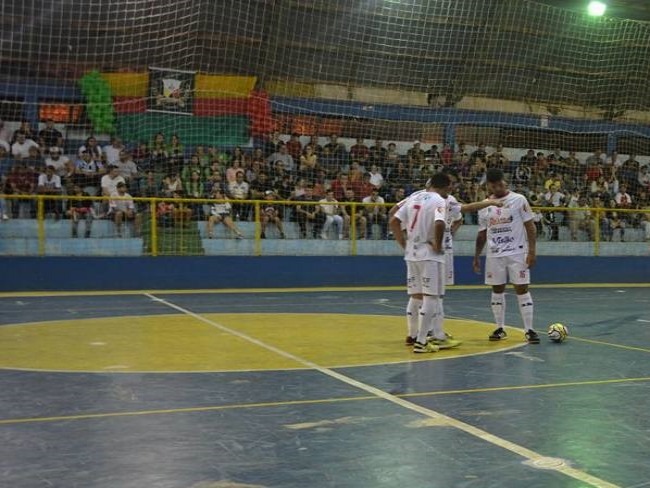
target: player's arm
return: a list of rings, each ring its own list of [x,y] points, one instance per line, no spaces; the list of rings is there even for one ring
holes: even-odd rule
[[[431,240],[431,245],[435,253],[440,254],[444,253],[443,241],[446,228],[446,224],[444,220],[436,220],[434,224],[434,237],[432,242]]]
[[[526,261],[528,268],[532,268],[536,262],[536,229],[535,225],[534,220],[527,220],[524,224],[528,242],[528,253],[526,259]]]
[[[478,232],[475,245],[475,252],[473,262],[473,268],[476,273],[481,273],[480,257],[482,253],[486,243],[487,239],[487,229],[483,229]]]
[[[463,225],[463,221],[462,217],[452,222],[450,231],[453,236],[459,228]]]
[[[485,199],[485,200],[479,202],[475,202],[467,204],[460,204],[460,211],[463,213],[470,213],[478,211],[491,206],[502,207],[503,203],[498,200]]]
[[[395,239],[402,249],[404,249],[406,245],[406,239],[402,230],[402,222],[398,216],[394,215],[390,218],[389,225],[390,229],[392,232]]]

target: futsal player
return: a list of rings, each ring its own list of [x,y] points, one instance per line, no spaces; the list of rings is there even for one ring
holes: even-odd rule
[[[501,206],[500,202],[488,199],[483,201],[466,204],[459,203],[453,195],[447,195],[445,199],[447,204],[447,218],[443,242],[445,254],[445,286],[453,285],[455,281],[454,274],[453,235],[462,222],[462,214],[477,211],[492,205]],[[411,346],[415,345],[418,325],[418,316],[422,301],[415,296],[411,296],[408,303],[406,312],[407,320],[407,333],[405,344]],[[435,318],[435,328],[443,331],[444,315],[444,294],[439,299],[439,313]],[[391,218],[403,204],[411,198],[415,198],[419,194],[428,191],[424,189],[416,192],[399,202],[389,211]],[[447,338],[454,339],[450,334],[444,333]],[[432,184],[430,179],[426,184],[427,188]]]
[[[525,197],[508,189],[503,172],[499,169],[493,168],[488,170],[486,176],[488,190],[492,197],[503,204],[502,208],[491,206],[479,211],[479,230],[476,241],[473,269],[477,273],[481,273],[480,256],[487,242],[488,246],[485,268],[485,283],[492,286],[491,307],[497,327],[489,337],[492,342],[506,339],[507,334],[504,328],[506,307],[505,290],[508,281],[514,285],[525,331],[525,337],[528,343],[537,344],[541,341],[533,326],[533,301],[528,288],[530,281],[530,270],[536,262],[536,229],[531,209]]]
[[[390,226],[396,240],[404,252],[407,269],[407,291],[410,297],[421,302],[417,319],[417,334],[413,349],[413,353],[433,353],[442,348],[456,347],[461,343],[446,337],[444,331],[436,329],[434,321],[439,311],[440,296],[444,295],[445,279],[444,235],[447,217],[447,204],[446,199],[450,184],[449,176],[443,173],[438,173],[429,180],[427,191],[419,192],[402,204],[390,221]],[[428,333],[433,327],[433,337],[429,340]],[[412,325],[415,329],[415,318],[411,317]],[[404,227],[406,234],[402,231]]]

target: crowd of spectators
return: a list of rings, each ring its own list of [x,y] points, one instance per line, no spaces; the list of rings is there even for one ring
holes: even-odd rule
[[[298,223],[302,236],[327,237],[349,238],[351,211],[349,202],[367,203],[355,215],[359,238],[369,237],[374,223],[379,227],[379,238],[388,238],[386,203],[395,203],[422,186],[427,178],[438,171],[444,171],[452,176],[456,198],[465,202],[481,200],[487,196],[484,183],[486,169],[493,167],[501,168],[507,174],[513,189],[524,194],[533,206],[559,208],[537,214],[539,228],[552,240],[559,239],[559,227],[567,226],[574,240],[582,233],[592,238],[595,229],[594,214],[588,211],[568,212],[561,207],[599,207],[608,209],[599,223],[601,238],[610,240],[617,232],[624,241],[626,228],[642,227],[650,239],[650,217],[640,212],[626,213],[618,210],[650,208],[650,166],[641,164],[633,154],[624,160],[614,153],[606,157],[599,149],[583,160],[558,148],[547,153],[530,150],[520,158],[508,157],[500,144],[489,150],[483,142],[470,151],[465,144],[424,147],[418,140],[406,151],[398,151],[398,145],[377,139],[369,144],[359,138],[349,149],[332,134],[322,146],[315,135],[304,145],[298,133],[284,139],[278,132],[270,134],[263,143],[249,151],[238,147],[226,150],[213,146],[186,147],[176,135],[159,133],[150,141],[127,146],[117,136],[103,147],[91,136],[73,154],[64,154],[65,140],[52,121],[37,133],[26,121],[11,135],[0,126],[0,174],[4,193],[17,195],[50,194],[159,197],[172,199],[185,198],[216,198],[228,200],[228,227],[239,237],[234,222],[254,219],[253,208],[246,200],[264,200],[262,237],[269,225],[277,227],[280,237],[285,236],[281,221],[289,219]],[[55,218],[88,219],[110,216],[120,225],[125,219],[136,219],[137,206],[122,204],[120,198],[103,207],[80,200],[70,201],[64,210],[61,200],[48,202],[44,211]],[[209,212],[204,205],[175,205],[171,202],[159,206],[160,220],[212,220],[212,225],[226,220],[222,206],[219,213]],[[19,218],[20,205],[0,200],[2,219]],[[33,200],[24,199],[28,218],[36,215]],[[278,199],[299,202],[293,207],[279,206]]]

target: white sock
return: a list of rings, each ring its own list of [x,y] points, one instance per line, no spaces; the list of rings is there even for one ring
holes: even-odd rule
[[[533,301],[530,292],[517,296],[519,305],[520,312],[524,323],[524,327],[526,331],[533,329],[533,313],[534,309],[533,305]]]
[[[416,337],[418,332],[419,310],[422,304],[422,300],[416,298],[410,297],[406,310],[407,320],[407,332],[409,337]]]
[[[498,328],[503,328],[505,324],[505,316],[506,304],[505,293],[494,293],[493,291],[491,298],[491,306],[494,317],[495,322]]]
[[[433,320],[433,336],[437,339],[443,340],[447,338],[446,337],[443,326],[444,320],[444,313],[443,298],[439,297],[438,300],[437,312]]]
[[[419,319],[417,339],[418,342],[424,344],[427,340],[427,335],[432,326],[432,322],[436,315],[438,306],[438,297],[430,296],[425,295],[423,298],[422,305],[419,312]]]

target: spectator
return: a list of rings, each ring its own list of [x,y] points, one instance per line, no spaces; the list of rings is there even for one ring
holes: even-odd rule
[[[350,158],[354,161],[358,162],[363,165],[368,159],[370,154],[370,150],[365,144],[364,138],[357,138],[356,142],[357,143],[350,148]]]
[[[90,197],[77,185],[75,185],[72,190],[71,195],[79,198],[68,200],[68,209],[66,213],[71,222],[72,237],[74,238],[78,237],[78,225],[80,220],[85,220],[84,238],[89,238],[91,235],[92,223],[95,217],[93,202],[88,199],[84,199],[79,197]]]
[[[117,165],[119,174],[123,177],[129,189],[132,190],[138,186],[139,174],[137,166],[127,150],[122,150],[119,154],[119,159],[116,165]]]
[[[111,139],[111,143],[103,148],[103,151],[105,155],[105,160],[108,165],[117,165],[120,160],[120,154],[125,148],[120,138],[114,135]]]
[[[319,143],[318,136],[314,135],[313,134],[310,138],[310,142],[308,144],[305,148],[305,150],[308,146],[312,148],[313,152],[318,156],[322,154],[323,148]]]
[[[189,179],[185,181],[184,189],[184,193],[187,198],[192,198],[199,199],[205,197],[205,190],[204,185],[201,179],[200,172],[195,170],[190,173]],[[198,210],[194,214],[201,214]]]
[[[46,167],[48,166],[52,166],[55,168],[55,172],[60,176],[64,175],[69,171],[71,164],[70,160],[68,157],[61,154],[61,149],[56,146],[51,146],[49,149],[49,155],[45,162]]]
[[[598,149],[596,150],[595,150],[593,154],[586,159],[586,163],[589,167],[589,165],[601,167],[604,165],[604,159],[602,155],[602,151]]]
[[[212,194],[212,199],[218,200],[211,205],[207,224],[208,238],[210,239],[214,239],[214,229],[215,225],[221,223],[235,235],[237,239],[242,239],[243,235],[233,222],[232,215],[232,205],[220,189],[216,188]]]
[[[633,204],[632,198],[628,192],[627,194],[627,185],[621,185],[619,190],[616,194],[614,200],[618,209],[628,209],[632,208],[632,202]]]
[[[370,176],[369,180],[370,184],[379,189],[384,185],[384,178],[380,172],[377,165],[372,165],[369,172]]]
[[[45,148],[50,148],[53,146],[62,146],[64,141],[62,133],[56,129],[53,118],[47,118],[45,127],[39,132],[38,138],[41,145]]]
[[[89,152],[85,150],[81,153],[80,159],[76,162],[75,167],[74,183],[77,184],[85,190],[89,195],[93,196],[97,195],[100,180],[106,172],[103,165],[100,161],[93,160]]]
[[[16,131],[15,137],[15,141],[11,147],[11,152],[14,158],[18,159],[16,160],[26,159],[30,156],[29,152],[30,148],[35,148],[40,151],[38,144],[31,138],[27,138],[24,132]]]
[[[289,141],[285,145],[288,153],[293,160],[299,160],[301,155],[302,155],[303,151],[302,145],[299,138],[301,136],[297,133],[293,133],[291,136]],[[290,171],[293,169],[289,169]]]
[[[311,146],[307,146],[304,153],[300,159],[300,166],[299,170],[301,175],[309,177],[313,176],[313,174],[318,165],[318,157]]]
[[[242,167],[242,161],[238,159],[232,161],[232,165],[226,170],[226,181],[228,185],[235,182],[237,178],[237,174],[240,173],[244,174],[244,171]]]
[[[425,161],[426,163],[438,168],[442,165],[442,158],[438,150],[438,145],[432,145],[432,147],[424,153]]]
[[[383,142],[381,138],[376,138],[374,146],[370,147],[369,151],[368,164],[375,164],[381,167],[385,164],[386,158],[388,153],[387,149],[383,147]]]
[[[537,161],[537,157],[535,154],[534,150],[531,149],[527,151],[527,152],[520,160],[520,166],[523,165],[530,167],[534,166],[535,165]]]
[[[266,231],[269,224],[275,225],[279,233],[281,239],[285,239],[285,234],[283,226],[283,208],[273,202],[278,198],[273,190],[268,190],[264,192],[264,197],[265,202],[262,207],[261,222],[261,238],[266,240]]]
[[[576,210],[567,212],[571,241],[577,241],[579,236],[580,231],[585,232],[588,240],[591,240],[593,235],[593,228],[594,224],[592,219],[591,214],[588,210]],[[567,207],[570,208],[584,208],[588,206],[588,200],[576,192],[570,197]]]
[[[86,151],[90,156],[91,160],[102,164],[106,161],[104,152],[100,146],[99,146],[95,137],[92,136],[87,138],[85,144],[81,146],[78,150],[78,154],[81,156]]]
[[[332,181],[331,186],[334,193],[334,197],[339,200],[343,199],[346,191],[350,185],[347,173],[339,173],[336,179]]]
[[[32,128],[31,123],[25,119],[21,121],[20,126],[13,134],[11,141],[13,143],[17,141],[20,134],[24,135],[26,140],[30,139],[33,141],[37,141],[37,135],[36,131]]]
[[[119,168],[116,166],[112,165],[108,167],[108,173],[101,177],[101,191],[103,196],[111,196],[117,193],[117,186],[121,183],[126,184],[125,179],[120,175]]]
[[[153,171],[148,171],[142,181],[140,188],[140,196],[148,198],[157,197],[159,193],[159,186],[156,179],[155,175]]]
[[[45,171],[46,172],[39,175],[37,187],[37,192],[39,195],[52,196],[60,196],[62,193],[62,186],[60,176],[56,174],[54,166],[48,166]],[[49,214],[54,214],[55,220],[60,220],[62,213],[62,204],[61,200],[55,199],[44,199],[44,212],[46,216]]]
[[[354,212],[356,230],[356,238],[364,240],[367,232],[367,220],[364,214],[363,208],[361,206],[357,206],[353,212],[353,207],[352,203],[357,201],[356,197],[352,189],[345,190],[344,202],[349,203],[348,205],[341,205],[341,214],[344,220],[344,235],[348,238],[350,238],[352,216]]]
[[[471,160],[481,159],[485,161],[487,160],[487,154],[486,147],[485,143],[481,142],[479,142],[477,149],[471,154],[470,159]]]
[[[369,239],[372,228],[372,224],[376,224],[380,226],[381,234],[381,239],[387,239],[388,227],[388,217],[384,199],[380,196],[377,188],[373,188],[371,194],[363,199],[361,203],[368,204],[364,206],[364,213],[366,217],[368,225],[366,236]]]
[[[158,221],[162,227],[173,227],[171,226],[182,227],[187,226],[191,219],[192,215],[192,211],[182,202],[177,200],[183,199],[183,194],[182,190],[177,190],[172,193],[172,201],[160,202],[158,205],[157,211]]]
[[[295,172],[295,161],[292,155],[288,151],[288,147],[282,143],[277,146],[277,150],[266,159],[266,163],[270,166],[277,167],[278,163],[281,163],[281,167],[288,172]],[[299,160],[301,157],[299,155]]]
[[[384,168],[391,170],[386,174],[388,174],[401,162],[401,158],[398,152],[397,153],[397,148],[396,144],[392,142],[388,144],[388,148],[384,160]],[[374,163],[377,164],[381,169],[381,167],[378,163]]]
[[[442,164],[446,167],[450,167],[453,163],[454,158],[454,154],[453,150],[449,144],[444,144],[443,150],[442,150],[441,154],[441,158]]]
[[[415,140],[412,148],[407,151],[407,159],[410,169],[419,168],[424,165],[424,158],[425,154],[421,147],[420,141]]]
[[[255,200],[259,200],[263,199],[268,191],[273,191],[273,186],[271,182],[268,177],[267,173],[263,172],[260,172],[257,177],[256,180],[250,183],[250,194],[251,198]]]
[[[334,197],[334,192],[330,189],[326,191],[325,197],[320,202],[320,211],[325,218],[322,229],[321,236],[322,240],[328,238],[327,234],[331,226],[334,225],[339,240],[343,239],[343,218],[340,214],[340,208],[337,201]]]
[[[638,179],[638,182],[641,189],[646,192],[650,191],[650,169],[647,165],[640,168]]]
[[[182,161],[184,157],[184,147],[178,135],[176,134],[172,134],[169,144],[167,146],[166,150],[169,156],[170,157]]]
[[[157,171],[152,161],[152,157],[148,145],[144,142],[140,142],[136,149],[132,153],[134,163],[135,163],[141,172],[146,173],[150,171]]]
[[[183,191],[183,183],[181,178],[178,173],[174,173],[166,176],[163,178],[160,193],[161,197],[173,197],[174,193],[181,194]]]
[[[240,171],[236,175],[235,181],[228,184],[227,196],[232,200],[233,211],[237,220],[248,220],[249,209],[249,205],[240,202],[249,199],[250,195],[250,186],[244,179],[244,172]]]
[[[38,147],[30,147],[28,151],[28,157],[23,159],[22,161],[33,173],[38,174],[44,172],[46,167],[42,156]]]
[[[209,194],[213,193],[217,188],[225,194],[225,187],[222,175],[220,172],[216,171],[217,172],[212,172],[206,182],[205,188],[207,193]]]
[[[361,182],[353,186],[355,192],[362,197],[366,197],[371,195],[374,190],[379,190],[370,181],[371,177],[370,173],[363,173],[362,177]]]
[[[35,189],[35,183],[33,175],[24,164],[17,162],[12,168],[7,178],[5,187],[6,193],[16,195],[23,195],[28,198],[23,199],[14,199],[11,206],[12,214],[12,218],[17,219],[20,214],[20,206],[24,207],[28,214],[26,218],[33,218],[35,213],[34,201],[31,197]]]
[[[325,219],[323,214],[319,211],[319,207],[317,205],[307,204],[298,204],[295,209],[300,232],[300,238],[307,238],[307,232],[308,224],[311,224],[311,231],[313,238],[316,238],[319,234]],[[313,187],[311,184],[307,184],[304,190],[304,194],[295,198],[299,202],[319,202],[313,195]]]
[[[0,150],[2,150],[4,152],[3,157],[7,156],[6,155],[11,153],[11,147],[8,142],[3,139],[0,139]]]
[[[149,157],[152,168],[155,172],[164,173],[168,173],[175,172],[177,169],[173,167],[170,162],[169,153],[168,153],[164,135],[162,132],[158,132],[154,137],[149,150]]]
[[[189,181],[192,173],[197,172],[201,177],[202,173],[202,168],[200,163],[200,159],[198,155],[194,154],[190,158],[189,162],[182,168],[181,175],[181,179],[185,182]]]
[[[280,138],[280,134],[277,130],[272,133],[267,135],[267,137],[264,143],[264,153],[266,157],[270,156],[272,154],[277,151],[277,145],[283,142]]]
[[[118,237],[123,237],[123,223],[129,221],[133,221],[133,233],[135,237],[139,236],[140,230],[140,215],[136,212],[136,208],[131,196],[127,191],[125,182],[119,182],[116,187],[116,191],[111,194],[111,199],[109,202],[109,210],[107,216],[113,220],[116,226],[116,232]]]
[[[560,187],[552,183],[544,196],[544,206],[561,207],[565,205],[565,195],[560,191]],[[555,241],[559,240],[559,227],[561,223],[563,215],[561,212],[547,212],[545,215],[546,221],[550,230],[550,240]]]
[[[509,161],[503,152],[503,147],[500,143],[496,147],[495,152],[491,154],[488,158],[488,167],[495,167],[501,169],[505,171],[509,171]]]

